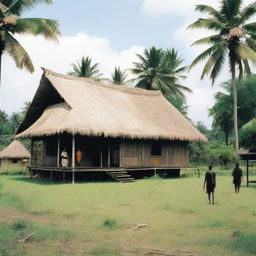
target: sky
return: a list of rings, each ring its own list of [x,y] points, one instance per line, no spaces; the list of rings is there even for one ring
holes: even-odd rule
[[[194,41],[209,34],[209,31],[188,30],[187,26],[203,15],[194,11],[196,4],[208,4],[218,8],[218,1],[210,0],[181,0],[177,1],[169,0],[80,0],[73,1],[67,0],[55,0],[52,5],[38,5],[31,10],[24,12],[23,17],[38,17],[55,19],[59,22],[62,35],[58,43],[45,40],[41,37],[35,37],[24,35],[15,35],[16,39],[20,42],[29,54],[35,67],[35,72],[31,74],[23,70],[17,69],[14,62],[8,55],[4,54],[2,62],[2,75],[0,89],[0,110],[4,110],[8,114],[21,111],[25,102],[32,100],[38,86],[42,73],[41,66],[60,73],[66,73],[72,70],[71,63],[74,63],[83,56],[90,56],[94,62],[98,62],[101,71],[105,77],[109,77],[113,71],[115,66],[119,66],[123,69],[131,68],[133,63],[136,59],[136,53],[142,54],[144,49],[154,46],[161,48],[175,48],[184,60],[183,65],[189,65],[192,61],[204,48],[190,46]],[[188,114],[189,118],[195,123],[200,121],[210,128],[212,120],[208,115],[208,110],[214,103],[214,95],[221,89],[220,84],[229,79],[228,67],[225,68],[212,87],[210,79],[199,80],[203,65],[201,64],[191,70],[187,75],[187,79],[183,80],[182,84],[190,88],[194,94],[186,94],[189,109]],[[246,5],[252,0],[244,0]]]

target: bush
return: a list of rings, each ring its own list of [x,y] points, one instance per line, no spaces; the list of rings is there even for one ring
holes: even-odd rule
[[[116,227],[117,223],[118,222],[114,219],[109,219],[109,218],[105,220],[104,219],[104,223],[103,221],[104,226],[110,229],[112,229]]]
[[[243,126],[240,130],[240,139],[241,145],[245,148],[250,150],[251,151],[256,151],[256,119],[253,119],[248,123]]]
[[[16,220],[12,225],[12,229],[17,230],[21,230],[26,228],[26,224],[25,221],[21,220]]]

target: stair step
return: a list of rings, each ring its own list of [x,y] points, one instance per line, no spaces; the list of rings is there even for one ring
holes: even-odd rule
[[[135,182],[134,178],[133,180],[124,180],[118,182],[123,183]]]

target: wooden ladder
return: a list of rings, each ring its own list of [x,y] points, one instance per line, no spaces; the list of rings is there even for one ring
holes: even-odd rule
[[[120,169],[116,170],[107,170],[106,173],[115,180],[122,183],[134,182],[136,180],[130,175],[129,175],[125,169]]]

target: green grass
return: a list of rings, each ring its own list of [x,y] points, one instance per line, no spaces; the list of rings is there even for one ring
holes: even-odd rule
[[[39,255],[91,255],[95,256],[112,255],[130,255],[140,255],[145,248],[159,249],[166,251],[179,250],[190,251],[197,255],[247,256],[256,254],[256,237],[255,226],[256,220],[255,187],[242,187],[240,194],[234,194],[231,176],[217,176],[216,205],[208,205],[207,195],[203,190],[203,176],[178,179],[150,179],[137,181],[133,183],[121,184],[112,182],[96,183],[79,183],[74,185],[67,183],[54,183],[27,179],[20,176],[0,176],[0,256],[21,255],[31,256],[43,252]],[[16,240],[26,236],[32,232],[36,234],[28,242],[17,246]],[[137,224],[147,224],[146,227],[131,231]],[[2,217],[1,212],[7,212]]]

